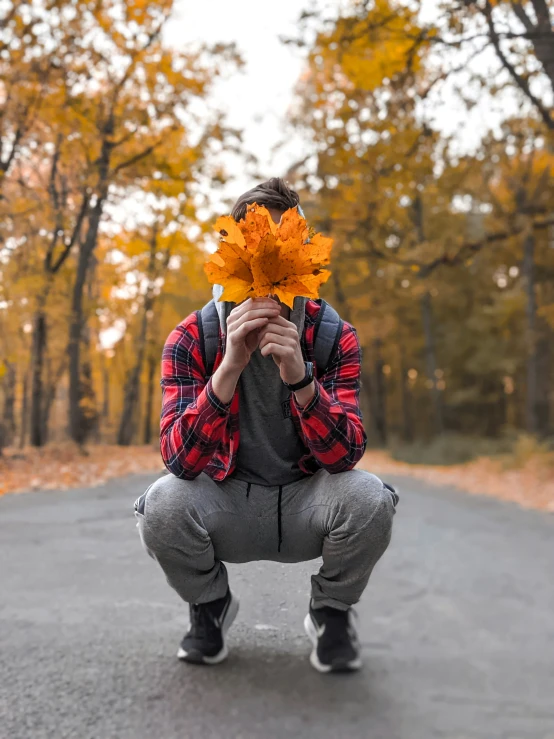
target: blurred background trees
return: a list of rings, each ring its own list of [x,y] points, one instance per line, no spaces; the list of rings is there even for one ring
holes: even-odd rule
[[[336,237],[335,270],[329,296],[358,329],[364,350],[364,396],[367,424],[374,444],[433,438],[447,431],[480,437],[494,437],[521,429],[546,437],[554,430],[554,322],[552,318],[554,250],[554,154],[552,5],[544,2],[480,2],[446,3],[426,21],[425,4],[379,1],[353,3],[335,19],[305,12],[300,37],[289,41],[308,48],[308,67],[298,86],[298,103],[291,122],[304,130],[310,154],[291,168],[290,176],[302,187],[310,220]],[[435,121],[446,100],[454,115],[462,109],[462,128],[474,106],[485,105],[491,112],[491,127],[464,149],[464,131],[440,132]]]
[[[307,59],[288,121],[294,135],[303,137],[305,157],[291,164],[287,177],[300,191],[309,222],[335,238],[333,275],[323,293],[358,330],[364,351],[362,402],[372,445],[422,445],[446,434],[492,440],[522,431],[542,437],[554,435],[554,62],[553,3],[542,0],[431,3],[354,0],[323,9],[317,2],[299,12],[298,36],[283,42],[302,48]],[[166,335],[185,315],[202,305],[210,293],[202,269],[212,221],[206,214],[209,193],[233,176],[222,167],[221,150],[240,150],[240,137],[211,102],[210,93],[217,76],[233,74],[242,61],[232,44],[178,51],[163,44],[162,34],[173,8],[172,0],[32,1],[18,4],[7,0],[0,12],[0,445],[44,445],[48,440],[101,441],[121,444],[156,443],[159,408],[159,358]],[[489,130],[472,130],[472,114],[477,108],[491,113]]]
[[[210,156],[234,135],[223,127],[218,112],[199,106],[222,67],[228,68],[240,62],[232,47],[203,48],[191,54],[165,48],[160,37],[172,10],[172,2],[105,0],[92,4],[78,1],[9,4],[3,19],[0,83],[2,100],[1,139],[2,198],[0,202],[2,286],[1,304],[5,404],[3,443],[43,445],[48,438],[54,399],[64,397],[69,437],[81,444],[92,435],[101,436],[111,413],[120,413],[118,441],[124,445],[139,437],[135,429],[139,382],[153,352],[159,353],[163,337],[192,304],[199,276],[197,266],[204,228],[196,216],[195,183],[204,176],[217,183],[221,176]],[[107,366],[112,354],[121,355],[131,335],[134,339],[117,392],[123,400],[110,404]],[[174,282],[179,272],[182,290],[169,323],[154,317],[154,307],[166,282]],[[120,323],[122,337],[114,349],[104,350],[101,333],[112,319]],[[22,412],[19,424],[13,419],[16,395]],[[187,235],[193,229],[197,237],[194,248]],[[67,425],[57,420],[58,433]]]

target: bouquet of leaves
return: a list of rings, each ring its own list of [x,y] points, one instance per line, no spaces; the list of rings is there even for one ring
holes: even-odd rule
[[[274,223],[268,210],[264,207],[252,204],[248,208],[244,219],[237,223],[231,215],[218,218],[215,227],[221,238],[219,248],[205,265],[205,271],[210,282],[225,287],[220,300],[239,303],[251,297],[276,296],[283,303],[292,309],[295,296],[317,299],[319,288],[332,274],[323,267],[329,264],[333,239],[311,232],[297,208],[288,209],[283,215],[279,224]]]

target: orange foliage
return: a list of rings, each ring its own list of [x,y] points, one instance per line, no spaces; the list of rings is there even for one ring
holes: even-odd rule
[[[388,475],[398,475],[420,479],[439,487],[452,486],[473,494],[484,495],[516,503],[526,508],[535,508],[554,512],[554,476],[552,467],[537,455],[527,460],[525,464],[516,469],[507,469],[501,461],[484,457],[464,464],[445,466],[413,465],[392,459],[388,453],[380,451],[371,451],[366,453],[359,466],[382,477]]]
[[[319,234],[310,235],[305,219],[300,216],[296,208],[290,209],[283,214],[279,225],[275,224],[266,208],[254,204],[247,209],[246,217],[237,224],[231,216],[225,216],[218,219],[214,228],[220,233],[222,240],[217,251],[204,267],[211,284],[220,284],[225,288],[221,300],[239,303],[250,297],[262,297],[275,294],[283,303],[292,308],[295,296],[318,298],[320,286],[329,278],[330,272],[322,267],[329,264],[332,240]]]
[[[55,490],[98,486],[111,479],[134,473],[147,472],[162,472],[163,465],[158,448],[151,446],[124,447],[105,445],[95,445],[88,447],[84,455],[75,444],[66,443],[45,446],[39,449],[11,450],[4,450],[4,456],[0,457],[0,494],[22,492],[32,490]]]

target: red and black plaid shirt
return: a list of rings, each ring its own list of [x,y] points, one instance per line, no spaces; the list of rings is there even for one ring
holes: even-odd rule
[[[167,469],[178,478],[192,479],[204,472],[217,482],[234,472],[239,444],[239,394],[237,389],[230,403],[222,403],[214,393],[211,378],[207,377],[200,346],[197,318],[193,312],[168,337],[162,354],[162,376],[161,453]],[[298,406],[293,392],[290,405],[293,422],[307,449],[298,466],[305,472],[311,475],[321,468],[336,473],[352,469],[365,452],[366,439],[359,406],[360,368],[360,348],[355,329],[345,322],[338,347],[326,371],[315,379],[315,395],[305,407]],[[303,355],[307,361],[314,361],[313,340],[319,304],[309,300],[306,305],[305,324],[301,340]],[[223,336],[220,330],[218,350],[214,366],[215,372],[223,357]]]

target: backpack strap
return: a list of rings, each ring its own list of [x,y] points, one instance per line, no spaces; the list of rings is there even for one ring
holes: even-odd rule
[[[324,300],[318,300],[320,308],[316,321],[314,332],[314,357],[316,366],[321,373],[325,371],[335,353],[341,337],[343,328],[343,322],[334,308]],[[219,318],[214,301],[210,300],[202,309],[196,312],[200,339],[200,347],[207,376],[212,375],[219,344],[219,331],[220,327]]]
[[[196,311],[200,340],[200,347],[206,371],[208,377],[212,375],[219,344],[219,333],[220,323],[215,303],[212,298],[201,310]]]
[[[320,309],[316,321],[314,332],[314,357],[317,368],[320,372],[324,372],[327,368],[337,349],[342,334],[343,326],[343,322],[335,309],[323,299],[317,301],[320,305]]]

